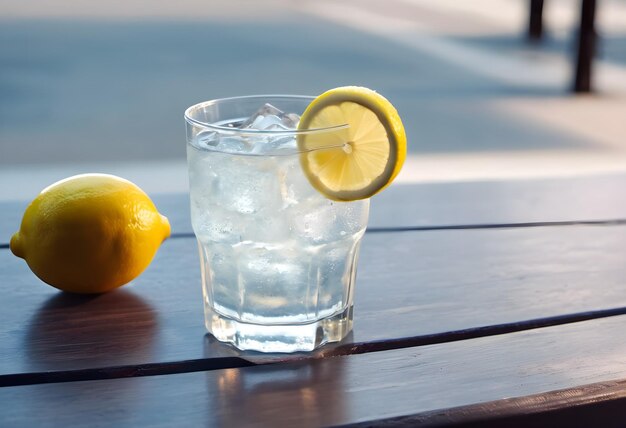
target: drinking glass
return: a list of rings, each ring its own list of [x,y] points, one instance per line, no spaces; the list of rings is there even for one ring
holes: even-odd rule
[[[352,329],[354,289],[360,243],[366,229],[369,210],[369,200],[342,202],[330,200],[313,188],[306,176],[300,161],[302,153],[297,144],[298,136],[306,134],[308,138],[342,131],[348,125],[312,130],[295,130],[295,122],[313,98],[304,96],[249,96],[208,101],[192,106],[185,112],[192,226],[198,242],[206,327],[218,340],[231,343],[239,349],[272,352],[309,351],[325,343],[340,341]],[[242,128],[241,124],[278,119],[282,122],[264,129]],[[282,115],[273,111],[263,117],[266,103],[288,114]]]

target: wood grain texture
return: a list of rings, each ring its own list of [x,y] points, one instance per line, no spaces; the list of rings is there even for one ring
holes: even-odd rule
[[[626,174],[575,178],[492,182],[447,183],[412,185],[395,184],[372,199],[369,227],[374,228],[389,227],[476,224],[594,220],[626,218]],[[153,199],[159,210],[170,219],[173,233],[191,233],[188,195],[183,194],[154,195]],[[27,202],[0,202],[0,244],[9,242],[10,236],[18,229]]]
[[[487,428],[494,427],[521,428],[544,427],[578,427],[585,428],[598,426],[622,428],[626,421],[626,379],[588,384],[576,387],[521,397],[509,398],[483,403],[433,411],[417,414],[364,422],[344,424],[344,428],[386,427],[459,427],[467,428],[474,427]]]
[[[597,426],[626,420],[626,407],[609,406],[624,397],[624,380],[626,376],[626,317],[622,316],[487,338],[368,354],[256,367],[149,377],[0,388],[0,426],[88,426],[92,427],[161,426],[320,426],[345,424],[380,425],[384,420],[396,427],[409,420],[411,426],[479,425],[486,420],[498,421],[534,417],[527,426],[547,426],[541,421],[553,421],[554,412],[562,411],[561,426],[585,426],[591,414]],[[611,408],[609,415],[599,412]]]
[[[355,326],[353,334],[344,345],[348,351],[352,343],[386,343],[398,339],[401,346],[438,342],[438,336],[456,340],[488,333],[479,329],[471,335],[449,333],[456,331],[587,311],[626,307],[626,226],[579,226],[569,227],[387,233],[367,235],[362,246],[355,296]],[[241,356],[253,362],[265,358],[253,353],[240,353],[204,335],[198,255],[194,238],[181,238],[166,241],[148,270],[131,284],[115,292],[90,298],[65,295],[40,282],[21,259],[15,258],[6,250],[0,250],[0,272],[3,309],[0,313],[0,380],[3,375],[186,361],[198,359]],[[424,336],[427,340],[402,343],[403,338]],[[131,375],[135,375],[132,369],[124,369]]]

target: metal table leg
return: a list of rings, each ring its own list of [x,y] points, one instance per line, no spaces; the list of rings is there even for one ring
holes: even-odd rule
[[[596,35],[594,22],[595,20],[596,0],[582,0],[581,15],[578,42],[578,48],[575,72],[574,91],[578,93],[590,92],[592,89],[592,65],[595,49],[597,35]]]
[[[544,0],[530,0],[530,9],[528,31],[528,39],[535,41],[541,39],[542,36],[543,24],[542,16]]]

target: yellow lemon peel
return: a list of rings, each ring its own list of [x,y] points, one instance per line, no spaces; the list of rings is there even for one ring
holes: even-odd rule
[[[332,89],[315,98],[302,115],[298,129],[303,130],[326,128],[347,124],[347,128],[325,133],[303,133],[298,136],[298,145],[301,152],[300,159],[303,170],[313,186],[328,198],[339,201],[349,201],[368,198],[381,191],[393,181],[400,171],[406,157],[406,136],[402,122],[397,111],[388,100],[371,89],[353,86]]]
[[[109,291],[127,283],[138,276],[151,262],[161,243],[170,236],[171,230],[168,219],[159,213],[150,198],[138,187],[130,181],[108,174],[84,174],[67,178],[53,184],[42,191],[26,208],[19,231],[11,237],[10,248],[15,255],[24,259],[32,271],[43,281],[63,291],[91,294]]]

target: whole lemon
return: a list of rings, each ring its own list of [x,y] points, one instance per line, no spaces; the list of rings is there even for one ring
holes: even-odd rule
[[[160,245],[170,235],[171,229],[167,218],[159,214],[152,201],[138,186],[122,178],[105,174],[84,174],[67,178],[53,184],[42,191],[29,205],[24,214],[19,231],[14,234],[10,242],[10,250],[17,256],[25,259],[31,270],[43,281],[61,290],[76,293],[102,293],[124,285],[136,277],[149,265]]]

